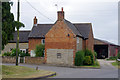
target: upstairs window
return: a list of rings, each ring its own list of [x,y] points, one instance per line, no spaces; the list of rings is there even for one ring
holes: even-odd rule
[[[42,39],[41,43],[44,44],[45,44],[45,39]]]

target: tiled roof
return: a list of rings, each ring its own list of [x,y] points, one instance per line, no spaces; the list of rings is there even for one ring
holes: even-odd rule
[[[88,38],[89,36],[90,29],[91,25],[91,23],[78,23],[74,24],[74,25],[82,36],[85,38]]]
[[[53,25],[54,24],[38,24],[37,26],[33,26],[32,30],[29,35],[28,37],[31,38],[44,38],[46,34],[51,28]]]
[[[73,32],[75,34],[84,38],[88,38],[90,30],[90,28],[91,24],[89,23],[83,23],[73,24],[70,22],[64,19],[65,22],[68,26]],[[38,25],[33,27],[31,32],[30,33],[28,37],[31,38],[44,38],[47,32],[51,29],[54,24],[38,24]]]
[[[31,31],[19,31],[19,42],[22,43],[28,42],[28,36],[30,32]],[[13,40],[10,40],[9,43],[15,43],[17,40],[17,32],[16,30],[13,34],[14,37]]]
[[[64,21],[67,25],[73,32],[75,34],[82,37],[82,36],[76,28],[72,23],[64,19]]]

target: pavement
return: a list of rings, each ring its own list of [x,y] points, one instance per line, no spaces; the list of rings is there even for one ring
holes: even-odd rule
[[[34,68],[38,67],[39,69],[53,71],[57,73],[57,75],[51,78],[118,78],[118,69],[115,67],[111,65],[111,61],[112,62],[114,61],[99,60],[98,60],[101,66],[101,69],[90,69],[76,68],[61,67],[50,66],[46,65],[38,65],[24,64],[19,64],[20,66],[24,66],[32,68]],[[16,64],[11,64],[5,63],[2,65],[14,65]]]

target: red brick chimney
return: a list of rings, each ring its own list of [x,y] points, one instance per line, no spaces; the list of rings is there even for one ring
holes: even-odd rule
[[[34,22],[34,26],[37,26],[37,19],[35,15]]]
[[[58,14],[58,21],[60,21],[64,19],[64,13],[63,8],[62,6],[62,10],[57,12]]]

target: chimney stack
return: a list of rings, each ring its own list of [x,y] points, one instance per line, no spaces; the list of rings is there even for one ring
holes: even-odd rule
[[[34,26],[37,26],[37,19],[35,15],[34,22]]]
[[[63,6],[61,10],[61,11],[56,12],[58,13],[58,21],[62,21],[64,19],[64,15]]]

